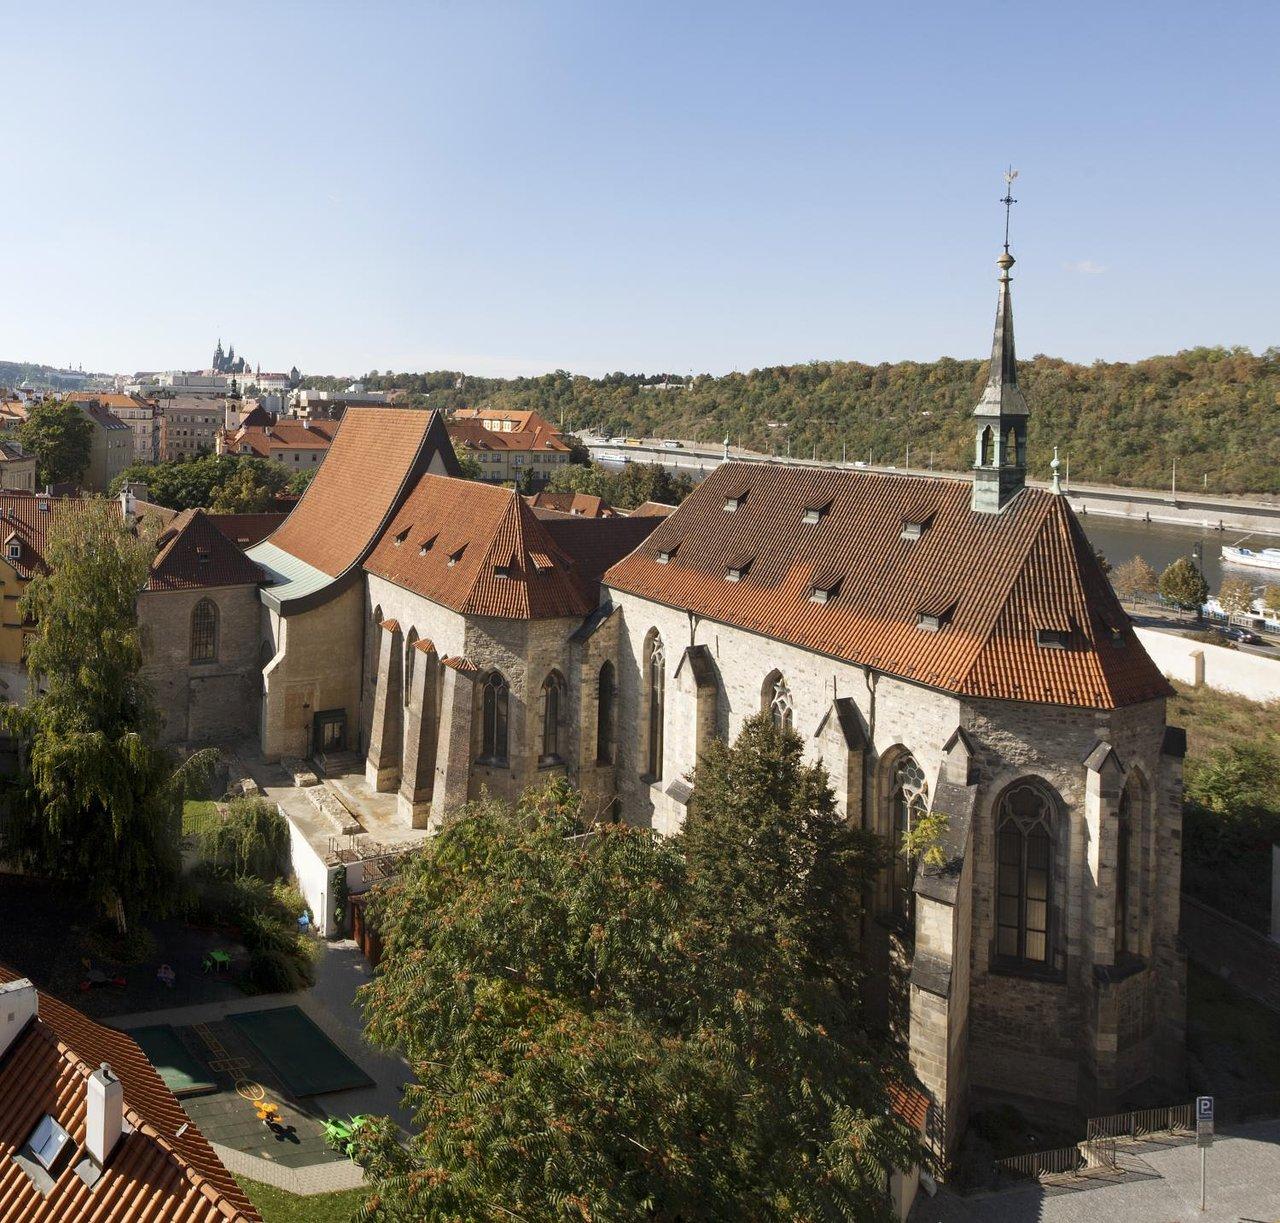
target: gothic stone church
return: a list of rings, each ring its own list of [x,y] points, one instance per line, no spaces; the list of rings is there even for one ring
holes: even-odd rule
[[[1169,686],[1140,646],[1065,498],[1025,486],[1027,406],[1017,384],[1007,252],[1002,258],[990,377],[977,409],[972,480],[727,462],[672,513],[590,520],[538,509],[512,492],[462,480],[442,422],[432,413],[355,407],[297,510],[239,566],[215,555],[193,564],[195,583],[154,592],[201,641],[188,666],[171,650],[164,668],[175,735],[191,737],[191,704],[207,682],[219,708],[257,711],[261,749],[268,758],[307,756],[332,769],[362,768],[371,787],[396,794],[402,820],[423,829],[482,790],[508,797],[548,773],[564,773],[583,791],[588,811],[671,832],[681,825],[700,748],[762,709],[795,730],[826,768],[846,817],[893,839],[929,809],[947,814],[946,867],[914,870],[902,859],[882,880],[864,931],[869,963],[899,974],[912,1062],[933,1099],[941,1140],[951,1149],[975,1101],[1005,1099],[1093,1115],[1182,1085],[1184,962],[1178,947],[1182,733],[1164,721]]]

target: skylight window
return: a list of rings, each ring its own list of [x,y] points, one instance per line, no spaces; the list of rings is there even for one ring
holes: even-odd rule
[[[33,1157],[46,1172],[51,1172],[71,1140],[69,1133],[49,1114],[45,1114],[37,1124],[27,1144]]]
[[[1051,649],[1068,649],[1070,635],[1069,631],[1059,628],[1038,628],[1036,633],[1037,645],[1042,648]]]
[[[732,582],[740,581],[748,574],[754,558],[744,557],[731,562],[726,571],[726,580]]]
[[[937,632],[944,628],[952,619],[956,605],[955,600],[943,597],[934,599],[917,609],[916,625],[918,629],[931,632]]]
[[[816,525],[824,519],[830,510],[831,501],[811,503],[804,508],[803,523],[810,525]]]
[[[741,489],[726,497],[724,504],[724,510],[727,512],[736,512],[745,501],[749,490]]]
[[[657,550],[656,556],[657,562],[661,564],[667,564],[676,554],[680,546],[680,540]]]
[[[903,516],[900,538],[905,541],[912,541],[920,539],[927,530],[931,524],[933,516],[931,512],[917,511],[908,513]]]

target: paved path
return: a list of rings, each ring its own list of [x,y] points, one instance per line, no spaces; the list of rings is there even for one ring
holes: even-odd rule
[[[1280,1120],[1237,1127],[1217,1138],[1207,1157],[1207,1209],[1199,1212],[1200,1153],[1192,1141],[1136,1151],[1122,1157],[1129,1175],[1119,1179],[1084,1183],[1080,1188],[1036,1187],[962,1197],[942,1190],[931,1200],[922,1191],[910,1216],[911,1223],[1196,1223],[1271,1223],[1280,1218]]]
[[[374,1081],[374,1085],[311,1098],[327,1114],[344,1116],[362,1113],[387,1114],[407,1129],[412,1117],[400,1104],[403,1087],[413,1079],[407,1064],[399,1057],[374,1049],[364,1040],[360,1013],[354,1002],[355,991],[371,978],[372,970],[354,941],[325,943],[316,964],[316,984],[309,990],[297,993],[250,996],[202,1004],[110,1017],[112,1028],[133,1028],[154,1024],[189,1025],[224,1019],[228,1014],[290,1005],[299,1007]],[[349,1161],[333,1161],[293,1170],[254,1155],[217,1145],[217,1152],[230,1171],[296,1194],[314,1194],[361,1185],[362,1171]]]

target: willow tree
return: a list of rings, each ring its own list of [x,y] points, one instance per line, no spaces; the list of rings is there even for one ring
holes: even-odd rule
[[[172,898],[178,869],[181,808],[187,784],[210,763],[205,753],[182,764],[155,744],[158,718],[141,674],[143,655],[135,601],[147,578],[152,544],[130,531],[114,502],[60,503],[49,525],[42,570],[32,578],[19,606],[25,618],[36,625],[27,645],[29,700],[1,710],[5,727],[18,738],[22,768],[15,784],[5,851],[34,873],[62,882],[101,907],[124,933],[129,914],[164,910]]]

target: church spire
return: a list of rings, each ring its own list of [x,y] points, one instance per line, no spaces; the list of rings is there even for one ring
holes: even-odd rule
[[[998,303],[987,384],[973,414],[977,419],[972,508],[981,512],[1000,512],[1025,485],[1025,456],[1027,405],[1018,384],[1012,307],[1010,270],[1016,262],[1009,249],[1009,224],[1011,205],[1017,201],[1011,196],[1011,186],[1018,173],[1011,168],[1005,175],[1007,190],[1002,202],[1006,207],[1005,248],[996,263],[1000,270]]]

